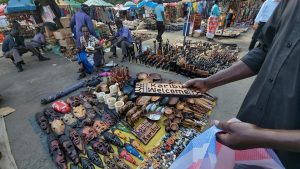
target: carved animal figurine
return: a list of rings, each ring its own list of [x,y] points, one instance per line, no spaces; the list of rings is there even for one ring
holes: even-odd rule
[[[55,135],[51,133],[48,138],[48,145],[50,153],[52,157],[52,159],[55,163],[57,167],[57,168],[62,169],[68,169],[66,160],[62,149],[59,143],[59,141]]]
[[[81,158],[81,164],[83,168],[84,169],[95,169],[93,163],[91,162],[86,158]]]
[[[35,117],[36,117],[36,120],[38,124],[44,133],[49,134],[50,132],[50,126],[49,122],[47,118],[42,112],[38,112]]]
[[[103,135],[103,136],[105,139],[105,140],[114,145],[119,147],[123,147],[124,145],[122,141],[114,134],[109,132],[105,132]]]
[[[135,156],[141,160],[143,160],[143,158],[135,148],[131,145],[127,143],[124,144],[126,151]]]
[[[146,155],[146,151],[144,149],[137,140],[131,139],[130,140],[130,144],[137,150],[143,154]]]
[[[84,154],[86,153],[85,150],[84,144],[83,140],[79,134],[76,129],[71,128],[69,131],[69,136],[71,140],[78,150]]]
[[[79,162],[79,157],[78,153],[77,153],[75,148],[71,141],[66,135],[63,135],[59,137],[59,140],[63,148],[66,153],[67,157],[75,164],[78,164]]]
[[[118,147],[120,148],[118,148],[119,157],[124,159],[129,162],[135,165],[137,165],[137,164],[133,157],[123,148]]]
[[[94,164],[99,167],[102,168],[104,167],[103,163],[100,156],[94,151],[90,149],[88,149],[87,152],[88,159]]]

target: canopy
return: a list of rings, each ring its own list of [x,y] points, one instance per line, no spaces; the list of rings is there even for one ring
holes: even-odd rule
[[[135,7],[136,5],[136,4],[130,1],[127,1],[124,5],[124,7]]]
[[[115,6],[110,3],[106,2],[102,0],[88,0],[85,2],[83,3],[89,6],[97,6],[108,7],[112,7]]]
[[[120,10],[118,11],[127,10],[131,8],[129,7],[125,7],[121,4],[117,4],[114,8],[114,10],[118,10],[116,11]]]
[[[8,15],[10,13],[19,12],[28,11],[32,11],[36,10],[36,7],[32,0],[9,0],[7,7],[7,11]]]
[[[81,4],[73,0],[56,0],[57,4],[60,6],[69,6],[77,8],[80,8],[81,6]]]
[[[155,8],[157,5],[158,4],[154,2],[149,0],[144,0],[138,4],[137,7],[138,8],[142,8],[140,7],[146,6],[151,8]]]

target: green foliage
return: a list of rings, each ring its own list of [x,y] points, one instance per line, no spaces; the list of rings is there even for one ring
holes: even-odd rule
[[[1,5],[3,3],[8,3],[9,0],[0,0]]]

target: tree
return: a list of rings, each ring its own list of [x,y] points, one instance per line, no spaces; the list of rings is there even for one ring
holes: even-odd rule
[[[1,5],[2,3],[6,3],[7,4],[9,0],[0,0]]]

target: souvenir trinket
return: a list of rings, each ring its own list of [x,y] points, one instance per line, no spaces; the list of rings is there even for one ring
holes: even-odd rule
[[[109,127],[115,125],[116,121],[116,120],[111,114],[107,113],[102,113],[101,115],[101,119],[106,122],[109,126]]]
[[[129,142],[129,138],[119,130],[117,129],[112,129],[113,133],[119,137],[120,138],[124,140]],[[130,134],[130,131],[129,132]]]
[[[84,126],[82,131],[82,135],[85,141],[86,142],[88,143],[97,138],[97,134],[93,128],[89,126]]]
[[[67,114],[65,113],[69,113],[71,109],[70,107],[66,102],[62,101],[57,101],[52,104],[52,108],[57,112]]]
[[[76,117],[80,120],[84,119],[86,116],[86,110],[84,106],[83,105],[79,105],[81,106],[78,106],[73,109],[73,113],[75,117]]]
[[[154,81],[158,81],[162,79],[162,76],[159,74],[155,73],[151,73],[150,75],[149,73],[149,77]]]
[[[115,108],[117,113],[119,113],[121,108],[124,106],[124,102],[122,101],[117,101],[114,105]]]
[[[66,153],[67,157],[75,164],[78,164],[79,162],[79,156],[77,152],[76,151],[76,150],[71,141],[66,135],[63,135],[59,137],[59,140],[63,148]]]
[[[125,85],[122,90],[125,95],[128,95],[134,91],[134,88],[133,87],[129,85]]]
[[[145,119],[137,128],[132,131],[132,133],[138,137],[144,144],[148,144],[149,141],[153,138],[155,134],[159,131],[160,127],[156,122],[150,122],[149,120]]]
[[[139,97],[136,102],[137,107],[138,106],[142,106],[145,105],[151,100],[151,96],[141,96],[143,97]]]
[[[52,121],[55,119],[57,119],[61,117],[52,109],[54,108],[48,107],[46,108],[45,108],[43,112],[46,116],[46,118],[47,116],[49,120]]]
[[[120,148],[118,148],[119,157],[124,159],[129,162],[135,165],[137,165],[137,164],[133,157],[123,148],[118,147]]]
[[[161,97],[159,96],[152,96],[151,99],[152,102],[155,102],[161,99]]]
[[[71,114],[65,114],[62,118],[63,122],[67,125],[72,127],[76,126],[78,121],[76,117]]]
[[[103,136],[106,141],[118,147],[123,147],[124,145],[122,141],[115,135],[114,134],[107,131],[107,132],[104,133]]]
[[[101,168],[104,168],[104,166],[100,156],[94,151],[90,149],[87,149],[87,154],[88,158],[92,163]]]
[[[168,104],[172,106],[176,105],[179,100],[179,98],[177,97],[171,97],[168,103]]]
[[[78,165],[70,164],[70,169],[81,169],[83,168]]]
[[[137,95],[152,96],[157,96],[176,97],[200,97],[203,95],[199,91],[186,88],[185,88],[180,84],[165,84],[149,83],[145,84],[139,83],[137,83],[135,87],[135,92]]]
[[[164,97],[160,102],[159,104],[163,106],[167,105],[169,101],[170,98],[168,97]]]
[[[97,92],[95,93],[97,97],[97,98],[100,103],[103,103],[104,101],[105,92]]]
[[[94,125],[93,123],[93,128],[97,133],[99,135],[103,133],[105,131],[109,129],[109,126],[106,122],[98,120],[95,120]]]
[[[48,138],[48,144],[50,153],[52,157],[52,160],[55,162],[56,166],[60,169],[67,169],[68,167],[67,168],[67,163],[63,152],[61,147],[60,146],[58,139],[52,134],[50,134]]]
[[[51,124],[51,128],[53,132],[57,135],[61,135],[64,134],[65,126],[65,125],[62,120],[56,119],[52,121]]]
[[[92,162],[91,162],[86,158],[81,158],[81,164],[83,168],[84,169],[95,169],[95,168]]]
[[[69,131],[69,136],[71,140],[78,150],[84,154],[86,153],[85,150],[84,143],[82,139],[78,133],[76,129],[71,128]]]
[[[130,140],[130,144],[137,150],[143,154],[146,155],[146,152],[143,147],[139,144],[137,140],[131,139]]]
[[[125,132],[130,133],[131,133],[131,130],[126,127],[123,123],[118,123],[117,128],[118,129]],[[115,132],[115,134],[116,134],[116,133]]]
[[[71,96],[73,97],[68,98],[66,102],[72,107],[76,107],[80,105],[81,104],[81,100],[80,97],[76,96]]]
[[[135,156],[141,160],[143,160],[143,158],[139,153],[131,144],[125,143],[124,144],[126,151]]]
[[[114,106],[116,102],[116,98],[112,97],[107,99],[107,104],[109,109],[115,109],[115,106]]]
[[[144,72],[141,72],[136,75],[138,80],[140,80],[140,81],[145,79],[148,78],[148,74]]]
[[[116,95],[117,94],[119,90],[118,83],[117,83],[113,85],[112,84],[109,88],[111,96],[112,95]]]
[[[42,112],[38,112],[37,114],[36,112],[36,120],[38,124],[44,133],[49,134],[50,132],[50,126],[49,122],[47,118]]]
[[[125,114],[125,112],[126,112],[134,106],[134,105],[132,101],[128,101],[125,105],[120,108],[119,113],[120,114]]]
[[[108,148],[108,147],[103,139],[97,139],[91,142],[91,146],[96,152],[106,156],[109,156],[110,153],[107,148]]]
[[[130,169],[130,167],[122,160],[115,154],[113,154],[113,158],[112,158],[114,161],[116,165],[119,169]]]
[[[107,169],[118,169],[118,167],[117,167],[115,162],[112,158],[108,157],[105,156],[104,159],[104,161],[106,165]]]

